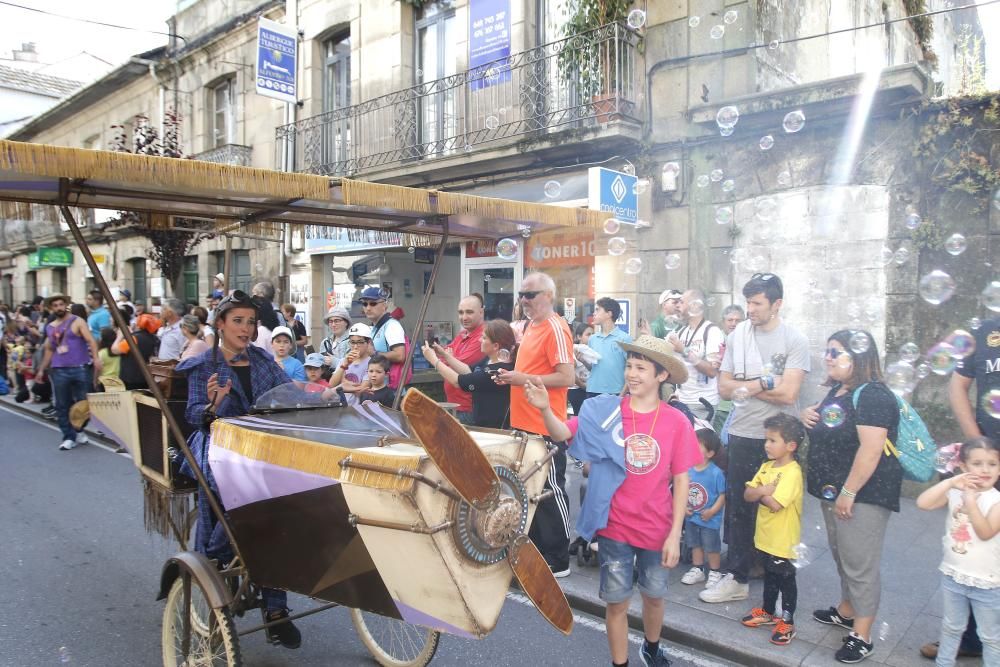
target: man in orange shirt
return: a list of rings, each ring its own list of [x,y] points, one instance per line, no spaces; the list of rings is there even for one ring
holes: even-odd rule
[[[561,420],[566,421],[567,389],[575,384],[572,335],[566,321],[554,312],[555,284],[551,277],[543,273],[531,273],[523,278],[518,296],[518,302],[529,321],[524,332],[513,371],[500,370],[495,382],[511,385],[510,410],[512,428],[544,436],[548,439],[549,434],[540,413],[529,404],[525,396],[524,385],[527,378],[546,387],[552,412]],[[564,446],[553,458],[545,488],[553,490],[553,494],[538,505],[529,536],[535,542],[556,577],[564,577],[570,574],[568,552],[570,532],[568,504],[565,488],[565,472],[567,461]]]

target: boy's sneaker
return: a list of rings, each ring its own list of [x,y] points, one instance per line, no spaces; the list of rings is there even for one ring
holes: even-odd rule
[[[66,451],[70,450],[76,447],[78,443],[74,440],[66,439],[59,445],[59,450]]]
[[[785,645],[789,644],[796,634],[794,625],[789,624],[780,619],[770,639],[770,642],[777,645]]]
[[[75,441],[77,445],[85,445],[89,443],[89,439],[85,432],[80,431],[76,436]]]
[[[276,645],[280,645],[292,649],[298,649],[301,645],[301,633],[291,621],[287,621],[276,625],[265,628],[267,642]],[[279,611],[265,612],[265,622],[270,622],[289,617],[289,612],[286,608]]]
[[[691,585],[705,581],[706,577],[702,568],[698,566],[694,566],[681,578],[681,583]]]
[[[569,576],[571,572],[568,561],[562,564],[556,565],[550,565],[550,569],[552,573],[555,578],[564,578]]]
[[[778,620],[771,614],[760,608],[753,608],[750,613],[741,619],[741,623],[745,626],[752,627],[768,626],[777,624]]]
[[[648,652],[647,644],[644,640],[640,649],[640,660],[645,667],[669,667],[671,663],[667,656],[666,650],[662,642],[659,645],[655,655]]]
[[[713,570],[709,572],[705,586],[705,588],[710,588],[717,584],[721,580],[723,576],[721,572],[717,570]]]
[[[722,577],[717,584],[709,588],[702,590],[699,594],[699,599],[704,602],[711,603],[718,603],[731,601],[746,600],[749,596],[749,585],[745,583],[741,584],[735,580],[734,576],[730,573]]]
[[[842,663],[852,664],[861,662],[872,654],[874,649],[873,643],[866,642],[858,635],[852,631],[843,641],[843,645],[835,654],[835,659]]]
[[[848,630],[853,630],[854,624],[854,619],[842,617],[835,606],[824,610],[817,610],[813,612],[813,619],[819,622],[830,625],[836,625]]]

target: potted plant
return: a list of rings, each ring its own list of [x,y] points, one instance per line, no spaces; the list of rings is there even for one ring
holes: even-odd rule
[[[565,0],[569,16],[563,30],[567,37],[577,37],[568,41],[558,57],[561,74],[576,88],[581,99],[592,99],[598,122],[606,123],[618,106],[618,67],[614,60],[616,49],[606,47],[606,43],[591,41],[592,36],[587,34],[605,25],[625,21],[632,0]]]

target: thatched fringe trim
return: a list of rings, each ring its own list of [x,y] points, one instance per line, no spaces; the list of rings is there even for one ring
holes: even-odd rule
[[[144,185],[181,189],[219,191],[252,194],[285,199],[301,199],[330,200],[330,183],[327,177],[189,160],[19,142],[0,140],[0,170],[9,170],[24,174],[59,178],[107,180],[118,183]]]
[[[530,225],[553,225],[567,227],[602,227],[605,220],[613,215],[609,213],[578,208],[572,208],[456,193],[438,192],[438,209],[440,213],[456,215],[470,215]]]
[[[0,201],[0,217],[9,220],[32,220],[31,204],[24,202]]]
[[[142,478],[144,507],[144,526],[147,533],[156,533],[171,540],[176,537],[171,526],[171,522],[182,535],[187,527],[187,519],[191,509],[189,498],[191,494],[178,494],[146,478]]]
[[[344,203],[348,205],[376,208],[387,207],[415,213],[433,213],[430,198],[431,192],[423,189],[348,179],[342,179],[340,183],[342,190]]]
[[[341,467],[340,462],[349,455],[353,461],[389,467],[396,471],[400,469],[417,470],[420,460],[420,455],[384,455],[308,441],[245,428],[217,420],[212,427],[212,447],[218,446],[250,459],[329,478],[373,488],[408,491],[413,485],[413,480],[393,474],[373,472]]]

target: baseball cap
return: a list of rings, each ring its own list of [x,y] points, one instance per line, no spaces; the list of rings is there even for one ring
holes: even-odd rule
[[[290,329],[286,326],[279,326],[272,329],[271,336],[272,341],[280,335],[285,335],[291,340],[291,354],[295,354],[297,347],[296,349],[295,337]]]
[[[348,336],[357,336],[372,339],[372,328],[368,325],[360,322],[352,325],[348,331]]]
[[[214,277],[221,282],[225,282],[225,277],[224,273],[219,272],[221,273],[217,273]]]
[[[127,289],[124,288],[119,290],[120,295],[124,296],[127,300],[131,300],[132,296],[131,291]]]
[[[348,311],[342,307],[333,307],[328,312],[324,321],[328,323],[331,318],[339,318],[344,320],[349,323],[352,322]]]
[[[388,296],[386,290],[380,287],[370,286],[363,290],[359,298],[360,300],[377,301],[386,301]]]
[[[674,289],[665,289],[659,296],[658,300],[658,304],[661,305],[666,301],[670,299],[682,299],[683,293],[678,290]]]
[[[316,368],[324,366],[324,358],[322,354],[318,353],[312,353],[305,356],[304,367],[312,367]]]

